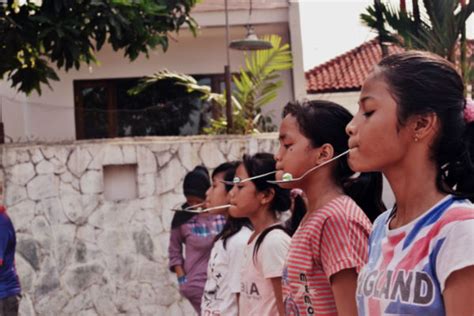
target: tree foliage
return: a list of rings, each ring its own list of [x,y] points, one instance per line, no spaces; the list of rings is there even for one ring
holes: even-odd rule
[[[167,49],[169,32],[177,31],[186,24],[194,33],[197,25],[190,15],[190,10],[198,0],[44,0],[39,6],[37,1],[30,0],[21,6],[15,1],[10,1],[0,9],[0,78],[9,80],[14,88],[28,94],[35,90],[41,95],[41,83],[50,86],[50,80],[59,80],[55,67],[67,71],[72,68],[79,69],[82,63],[88,64],[97,62],[95,53],[103,48],[105,43],[109,43],[115,51],[122,50],[126,58],[133,61],[141,54],[148,56],[149,50],[161,45],[163,51]]]
[[[279,90],[283,84],[279,74],[280,71],[291,69],[292,65],[292,58],[289,45],[283,44],[280,35],[267,35],[262,38],[272,43],[273,49],[255,51],[245,55],[245,67],[241,67],[239,74],[232,78],[235,88],[232,92],[232,106],[234,129],[229,133],[236,134],[245,134],[272,131],[274,127],[271,122],[271,118],[262,114],[262,108],[276,98]],[[175,84],[186,87],[188,93],[199,93],[203,99],[213,102],[222,108],[222,114],[226,103],[225,93],[212,93],[210,86],[199,85],[193,77],[164,70],[159,72],[152,76],[144,79],[141,84],[130,92],[135,93],[140,93],[149,87],[165,80],[173,80]],[[206,134],[225,134],[227,130],[227,120],[224,115],[217,119],[211,119],[210,127],[203,129]]]
[[[382,12],[383,24],[377,21],[377,11],[374,5],[369,6],[361,16],[363,23],[377,31],[383,41],[394,42],[403,46],[409,49],[420,49],[429,50],[453,61],[454,51],[456,45],[464,28],[467,20],[473,11],[474,7],[474,1],[471,1],[462,7],[459,0],[424,0],[421,12],[417,1],[413,0],[413,11],[404,10],[387,3],[381,3],[380,8]]]
[[[361,19],[364,24],[377,31],[381,43],[386,42],[396,43],[408,49],[419,49],[433,52],[445,58],[454,63],[458,63],[466,83],[472,81],[473,67],[471,57],[467,56],[466,41],[466,22],[474,10],[474,0],[412,0],[412,9],[408,12],[404,0],[400,0],[400,9],[378,0],[361,14]]]
[[[280,36],[276,35],[266,35],[261,38],[272,43],[273,48],[266,50],[260,50],[246,53],[245,60],[245,67],[241,67],[240,71],[238,76],[233,76],[233,81],[236,88],[232,91],[233,109],[233,130],[229,132],[235,134],[246,134],[271,131],[275,129],[270,116],[263,115],[262,108],[277,98],[278,90],[282,87],[283,82],[280,78],[280,72],[292,68],[292,58],[290,48],[288,44],[283,44]],[[227,118],[223,116],[215,120],[211,120],[211,126],[205,130],[206,133],[213,134],[224,134],[227,130]],[[225,92],[219,98],[215,98],[218,104],[224,109],[225,107]]]

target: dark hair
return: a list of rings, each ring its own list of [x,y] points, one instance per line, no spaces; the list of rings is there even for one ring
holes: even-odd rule
[[[435,162],[438,169],[436,183],[438,190],[445,193],[463,197],[467,197],[474,201],[474,122],[467,123],[464,118],[464,110],[466,106],[466,102],[462,77],[451,63],[437,55],[431,53],[418,51],[407,51],[384,58],[378,65],[377,69],[386,82],[397,104],[398,125],[403,126],[409,118],[415,115],[435,113],[440,122],[440,128],[431,148],[431,159]]]
[[[181,209],[183,209],[183,211],[177,211],[173,216],[171,224],[171,228],[173,229],[178,227],[185,223],[198,214],[199,213],[196,213],[184,211],[189,205],[188,203],[185,203],[181,205]]]
[[[210,186],[210,182],[208,170],[205,166],[199,165],[185,175],[183,182],[183,192],[185,196],[195,196],[204,199],[206,192]],[[197,213],[184,211],[189,206],[188,202],[181,205],[182,211],[179,211],[174,214],[172,219],[171,226],[172,229],[176,228],[180,226],[188,221],[192,218],[197,215]]]
[[[229,215],[225,224],[221,232],[215,236],[215,241],[222,239],[224,249],[226,249],[227,239],[239,232],[241,228],[245,226],[251,228],[250,222],[248,218],[235,218]],[[235,175],[235,171],[240,163],[239,161],[235,161],[231,162],[226,162],[220,165],[214,170],[212,174],[213,179],[217,174],[224,173],[223,180],[226,181],[225,189],[228,193],[232,189],[232,185],[228,184],[232,182]]]
[[[183,191],[185,196],[195,196],[200,198],[205,199],[205,195],[210,186],[210,181],[208,169],[202,165],[198,165],[191,171],[186,174],[184,178],[183,185]]]
[[[294,197],[292,197],[293,203],[291,211],[291,217],[284,223],[286,230],[290,236],[293,236],[302,220],[306,213],[307,212],[306,205],[302,197],[303,196],[298,195]]]
[[[289,115],[293,116],[297,121],[300,132],[308,139],[313,147],[319,147],[327,143],[332,145],[335,156],[348,150],[348,136],[345,131],[346,125],[351,121],[353,116],[348,110],[337,104],[329,101],[317,100],[302,102],[287,103],[283,111],[283,118]],[[386,209],[382,201],[382,184],[383,186],[382,174],[378,172],[362,173],[355,177],[353,172],[348,165],[347,155],[338,159],[333,176],[337,184],[343,189],[344,193],[350,196],[359,206],[365,213],[369,219],[373,222],[380,213]],[[292,215],[301,218],[303,217],[299,216],[306,211],[300,197],[295,199],[295,208]],[[295,231],[301,220],[294,220],[288,228]]]
[[[288,210],[291,205],[290,194],[290,190],[282,188],[276,184],[269,183],[268,180],[275,180],[275,173],[263,177],[251,180],[254,184],[257,191],[262,192],[272,190],[274,191],[274,196],[270,206],[270,211],[275,213],[280,213]],[[253,177],[259,175],[275,171],[276,167],[276,162],[272,154],[263,152],[261,153],[257,153],[253,155],[244,155],[242,163],[248,173],[249,177]],[[274,225],[262,231],[256,241],[253,253],[254,260],[258,251],[258,250],[266,235],[271,231],[275,229],[280,229],[289,234],[289,233],[285,226],[281,225]]]

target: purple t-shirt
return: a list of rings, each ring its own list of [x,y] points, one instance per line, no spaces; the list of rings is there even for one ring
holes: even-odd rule
[[[0,299],[20,294],[21,291],[20,284],[16,271],[14,263],[14,257],[16,245],[16,238],[14,229],[11,220],[7,215],[3,206],[0,206],[0,262],[2,263],[0,266]]]
[[[180,265],[184,268],[189,286],[194,286],[203,288],[207,278],[207,267],[215,236],[221,231],[225,223],[225,217],[221,215],[216,215],[200,214],[193,217],[185,223],[177,227],[172,229],[170,238],[169,251],[169,265],[170,269],[175,266]],[[185,245],[185,252],[183,257],[183,245]]]

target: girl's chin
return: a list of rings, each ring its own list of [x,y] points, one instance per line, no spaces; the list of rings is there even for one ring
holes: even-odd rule
[[[233,205],[228,208],[228,214],[233,217],[236,218],[245,217],[241,215],[237,207]]]
[[[224,209],[223,207],[222,209],[218,209],[209,211],[209,214],[216,215],[228,215],[229,211],[228,213],[228,208]]]
[[[348,164],[351,169],[356,172],[360,172],[359,167],[360,169],[360,156],[357,151],[357,148],[353,148],[349,154],[348,159]]]

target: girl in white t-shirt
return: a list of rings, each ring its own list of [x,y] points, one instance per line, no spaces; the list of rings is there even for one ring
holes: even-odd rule
[[[240,280],[240,273],[243,251],[246,244],[252,232],[250,221],[246,218],[234,218],[229,216],[226,208],[210,212],[221,214],[227,217],[227,220],[222,231],[216,236],[214,245],[212,249],[208,265],[207,278],[202,299],[201,308],[201,316],[234,316],[238,315],[238,299],[241,287]],[[232,187],[232,182],[238,162],[227,162],[218,166],[212,173],[212,185],[206,193],[206,208],[213,208],[229,204],[229,197],[228,193]]]
[[[251,221],[254,231],[245,247],[242,267],[241,282],[241,290],[239,304],[239,315],[246,316],[284,315],[284,309],[282,297],[281,280],[285,259],[288,251],[291,238],[280,223],[278,214],[290,209],[290,192],[266,181],[274,179],[275,161],[272,154],[266,153],[258,153],[252,156],[245,155],[242,163],[237,167],[234,186],[230,192],[230,199],[231,205],[229,212],[231,216],[240,218],[245,217]],[[268,174],[268,175],[256,178],[251,177]]]

